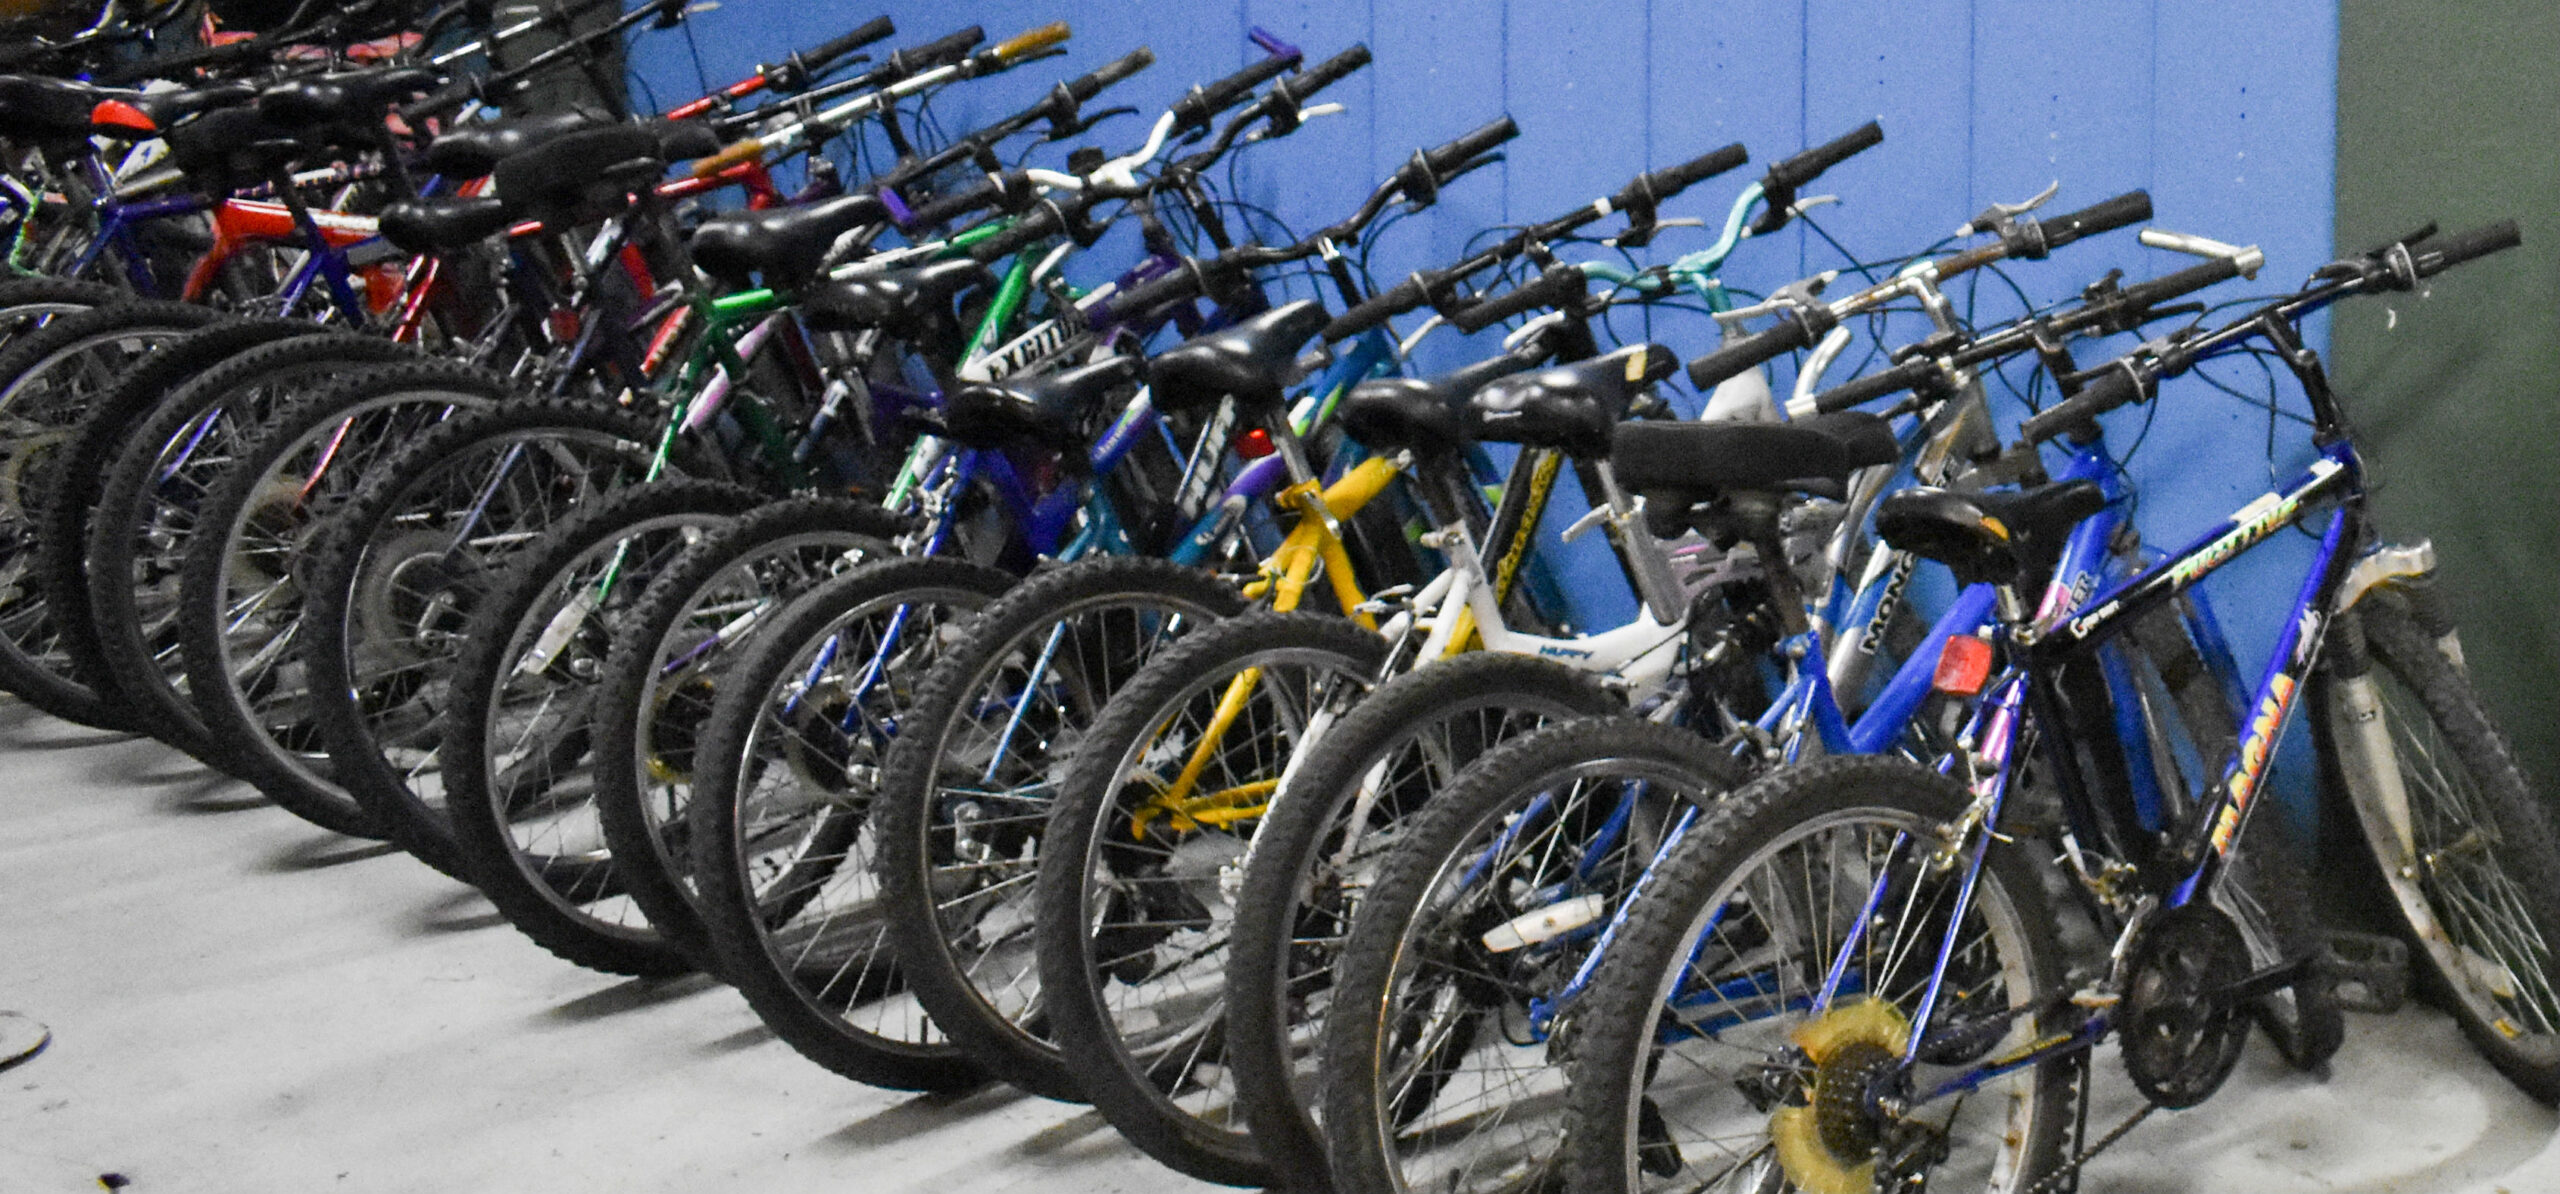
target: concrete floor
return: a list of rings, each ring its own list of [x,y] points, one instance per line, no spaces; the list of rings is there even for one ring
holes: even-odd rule
[[[702,979],[647,984],[577,971],[523,940],[473,894],[394,853],[319,832],[161,746],[84,730],[0,704],[0,1005],[48,1021],[56,1037],[48,1052],[0,1076],[0,1193],[98,1190],[101,1175],[121,1174],[135,1191],[807,1191],[921,1192],[1209,1190],[1157,1168],[1086,1111],[994,1090],[946,1101],[873,1090],[829,1076],[769,1037],[735,995]],[[2359,1016],[2326,1084],[2286,1072],[2261,1043],[2223,1094],[2197,1112],[2157,1115],[2090,1169],[2086,1190],[2145,1194],[2216,1191],[2560,1192],[2560,1122],[2481,1064],[2440,1014],[2413,1010],[2390,1018]],[[2116,1078],[2099,1106],[2121,1119],[2134,1097]]]

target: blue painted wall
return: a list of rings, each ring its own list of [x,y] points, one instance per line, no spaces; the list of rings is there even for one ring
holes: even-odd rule
[[[2334,0],[2081,0],[2066,4],[2003,0],[1584,0],[1580,2],[1273,0],[930,3],[886,0],[822,7],[778,0],[727,0],[684,35],[660,35],[634,53],[635,72],[669,101],[887,10],[913,42],[973,20],[997,38],[1034,23],[1066,18],[1076,29],[1072,55],[950,94],[937,112],[954,129],[1019,108],[1056,80],[1145,43],[1160,62],[1110,95],[1152,113],[1193,83],[1229,72],[1257,54],[1244,32],[1260,24],[1321,58],[1358,40],[1372,46],[1376,64],[1325,95],[1350,109],[1245,157],[1237,193],[1304,229],[1336,218],[1409,153],[1508,111],[1524,129],[1504,166],[1453,186],[1440,209],[1391,231],[1375,262],[1381,279],[1457,257],[1470,234],[1492,223],[1548,217],[1621,185],[1628,176],[1742,140],[1761,164],[1880,118],[1888,139],[1816,186],[1844,202],[1816,213],[1821,227],[1856,254],[1882,260],[1924,249],[1991,202],[2022,199],[2059,179],[2064,211],[2140,186],[2154,195],[2160,225],[2263,247],[2269,263],[2257,291],[2287,287],[2330,256],[2337,14]],[[2270,464],[2268,412],[2194,382],[2171,387],[2133,462],[2147,537],[2172,549],[2309,459],[2300,424],[2278,419]],[[2250,669],[2258,666],[2308,552],[2307,541],[2256,553],[2211,582]],[[2111,267],[2140,278],[2192,264],[2117,234],[2009,272],[2036,303],[2064,299]],[[1736,254],[1727,279],[1753,292],[1843,261],[1828,244],[1794,229]],[[1596,539],[1570,565],[1585,618],[1604,624],[1633,609]],[[1749,170],[1696,187],[1665,214],[1718,219]],[[1651,335],[1687,353],[1713,344],[1702,324],[1673,317],[1656,322]],[[1422,355],[1440,368],[1489,350],[1443,334]],[[1985,319],[2017,310],[2006,286],[1985,282],[1979,298]],[[1668,231],[1652,251],[1666,256],[1704,245],[1706,233]],[[1131,119],[1096,132],[1105,146],[1133,145],[1144,126]],[[2120,414],[2119,448],[2142,432],[2147,410]]]

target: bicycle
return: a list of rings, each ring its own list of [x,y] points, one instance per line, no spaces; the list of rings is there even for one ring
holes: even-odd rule
[[[1715,811],[1661,866],[1600,976],[1574,1073],[1567,1177],[1580,1188],[1625,1188],[1685,1173],[1711,1121],[1735,1129],[1713,1180],[1912,1183],[1952,1164],[2008,1189],[2057,1189],[2154,1107],[2189,1107],[2211,1096],[2237,1063],[2249,1001],[2295,980],[2314,958],[2257,959],[2224,901],[2277,735],[2315,676],[2323,679],[2330,723],[2354,810],[2467,1034],[2510,1077],[2550,1098],[2550,952],[2493,932],[2458,909],[2504,910],[2539,940],[2555,926],[2548,888],[2516,876],[2549,875],[2559,845],[2450,661],[2416,625],[2399,593],[2427,594],[2426,552],[2376,546],[2361,501],[2363,471],[2339,402],[2294,328],[2303,317],[2348,296],[2398,289],[2519,240],[2511,222],[2425,246],[2401,243],[2323,268],[2305,288],[2210,331],[2174,333],[2075,380],[2078,392],[2022,424],[2020,442],[1993,466],[2032,484],[2016,494],[1918,489],[1886,501],[1880,532],[2000,589],[1985,694],[1954,753],[1934,768],[1894,760],[1840,759],[1768,777]],[[2310,402],[2318,455],[2303,475],[2136,575],[2068,610],[2035,610],[2020,593],[2020,568],[2103,507],[2103,493],[2085,479],[2043,484],[2035,445],[2066,434],[2086,441],[2096,415],[2149,397],[2157,382],[2256,340],[2273,345]],[[2214,781],[2198,800],[2173,802],[2156,823],[2106,775],[2084,774],[2069,752],[2093,715],[2071,695],[2062,671],[2301,516],[2334,502],[2316,557]],[[2426,725],[2448,724],[2475,750],[2462,768],[2488,780],[2484,806],[2453,828],[2389,800],[2388,777],[2410,774],[2377,701],[2373,660],[2432,695]],[[2100,1040],[2121,1032],[2126,1069],[2149,1105],[2096,1141],[2071,1146],[2066,1086]],[[2059,948],[2035,866],[2047,845],[2107,917],[2108,955],[2076,962]],[[2032,733],[2059,788],[2061,824],[2036,825],[2014,787]],[[1749,1111],[1716,1110],[1681,1089],[1706,1069],[1739,1079]],[[1782,875],[1831,885],[1828,907],[1774,897],[1767,881]],[[1847,1081],[1875,1093],[1796,1108],[1801,1092]],[[1957,1121],[1977,1090],[2010,1111],[1994,1125]],[[2497,901],[2464,903],[2454,892],[2471,877],[2504,887]],[[1730,1066],[1704,1061],[1690,1044],[1731,1039]],[[2460,846],[2466,861],[2452,868],[2426,846]]]

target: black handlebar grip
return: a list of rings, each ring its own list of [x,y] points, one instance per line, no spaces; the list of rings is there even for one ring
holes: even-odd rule
[[[1065,229],[1062,215],[1052,207],[1044,205],[1022,215],[1014,225],[970,247],[969,256],[983,263],[994,263]]]
[[[2121,292],[2122,300],[2128,308],[2137,312],[2236,277],[2240,272],[2238,262],[2228,257],[2213,259],[2162,277],[2124,287]]]
[[[1791,190],[1810,182],[1849,157],[1881,143],[1884,137],[1879,123],[1872,121],[1826,144],[1805,150],[1772,166],[1765,177],[1764,190]]]
[[[1686,373],[1693,387],[1703,392],[1748,369],[1791,351],[1810,347],[1820,336],[1814,325],[1821,321],[1802,312],[1789,312],[1776,326],[1734,342],[1689,362]]]
[[[1674,196],[1699,181],[1731,170],[1748,162],[1748,152],[1742,144],[1734,142],[1683,164],[1641,175],[1632,181],[1611,200],[1613,206],[1621,209],[1642,207]]]
[[[895,35],[895,25],[890,17],[883,14],[799,57],[801,66],[811,73],[821,72],[836,59],[852,51]]]
[[[1910,390],[1931,380],[1940,368],[1935,361],[1924,357],[1819,392],[1813,398],[1815,411],[1826,414],[1855,408],[1884,397]]]
[[[1357,44],[1314,66],[1292,74],[1278,84],[1292,101],[1303,102],[1370,64],[1373,55],[1364,42]]]
[[[1421,283],[1410,278],[1343,313],[1326,326],[1320,335],[1327,344],[1341,341],[1383,323],[1393,316],[1416,308],[1424,304],[1426,296]]]
[[[918,73],[958,61],[986,39],[982,26],[972,25],[930,42],[896,51],[891,59],[898,69],[910,73]]]
[[[1507,114],[1440,146],[1424,151],[1423,157],[1434,178],[1445,183],[1453,172],[1482,154],[1517,137],[1519,130],[1515,121]]]
[[[462,78],[449,83],[424,98],[395,109],[404,123],[412,123],[425,118],[450,115],[476,94],[481,80],[474,78]]]
[[[1067,91],[1079,102],[1089,100],[1104,89],[1145,69],[1155,62],[1155,56],[1150,49],[1142,46],[1088,74],[1063,84]]]
[[[2048,253],[2089,235],[2099,234],[2150,219],[2154,211],[2147,191],[2135,190],[2073,213],[2042,220],[2020,220],[2020,238],[2011,241],[2011,256],[2039,260]]]
[[[2509,219],[2434,241],[2426,251],[2413,253],[2412,262],[2419,278],[2428,277],[2472,259],[2519,246],[2521,242],[2520,228],[2515,220]]]
[[[1300,59],[1295,53],[1264,58],[1225,78],[1195,88],[1172,106],[1176,119],[1176,132],[1203,128],[1217,115],[1238,103],[1253,90],[1297,65]]]
[[[1588,293],[1587,277],[1579,267],[1560,265],[1502,295],[1481,301],[1451,313],[1447,322],[1461,333],[1472,334],[1510,317],[1570,302]]]
[[[2041,442],[2063,432],[2090,422],[2097,416],[2144,398],[2144,389],[2134,370],[2110,367],[2070,398],[2047,409],[2023,422],[2020,430],[2022,438],[2029,443]]]
[[[1114,317],[1124,321],[1134,320],[1170,303],[1190,298],[1205,292],[1207,279],[1200,263],[1186,260],[1183,266],[1166,275],[1140,284],[1113,297],[1109,305]]]
[[[961,216],[993,206],[999,201],[1004,193],[1002,187],[993,182],[983,182],[954,192],[939,196],[912,210],[908,218],[899,221],[901,228],[910,232],[945,224]]]

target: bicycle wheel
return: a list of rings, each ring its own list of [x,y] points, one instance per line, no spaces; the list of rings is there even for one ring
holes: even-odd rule
[[[107,729],[138,730],[144,724],[74,676],[71,659],[62,646],[60,624],[47,609],[35,530],[55,492],[53,469],[83,416],[155,349],[218,318],[203,308],[160,302],[126,302],[65,316],[14,339],[0,354],[0,687],[59,717]]]
[[[0,348],[4,348],[18,336],[63,316],[133,299],[131,292],[98,283],[58,277],[13,277],[0,280]]]
[[[580,511],[649,476],[662,429],[635,412],[575,399],[520,400],[451,418],[399,451],[316,533],[304,572],[303,659],[314,687],[310,716],[338,781],[406,849],[437,870],[467,878],[454,850],[437,747],[449,724],[452,670],[468,620],[518,553]]]
[[[1416,819],[1377,870],[1339,959],[1322,1054],[1323,1119],[1337,1188],[1346,1191],[1515,1189],[1551,1185],[1562,1157],[1566,1051],[1551,1042],[1577,1020],[1575,978],[1608,920],[1663,848],[1739,781],[1740,765],[1694,733],[1619,716],[1563,723],[1508,742],[1473,765]]]
[[[51,495],[34,527],[35,548],[46,613],[58,632],[58,644],[77,683],[137,713],[139,704],[107,660],[91,609],[86,549],[93,516],[102,501],[108,470],[154,410],[185,383],[228,358],[278,340],[316,334],[322,329],[313,324],[263,320],[222,320],[157,347],[124,374],[119,383],[93,403],[60,452]],[[183,749],[202,746],[187,736],[188,725],[137,718],[150,732]]]
[[[2438,644],[2451,636],[2431,633],[2394,594],[2376,593],[2335,626],[2316,698],[2324,752],[2353,810],[2353,820],[2437,996],[2481,1054],[2520,1087],[2544,1102],[2560,1101],[2560,978],[2551,943],[2560,940],[2560,853],[2547,805],[2533,789],[2463,673]]]
[[[1115,695],[1073,756],[1044,835],[1034,901],[1041,995],[1059,1051],[1096,1108],[1142,1150],[1186,1175],[1233,1185],[1268,1185],[1272,1171],[1241,1120],[1224,1057],[1224,980],[1236,874],[1292,754],[1323,737],[1373,685],[1389,654],[1385,639],[1346,620],[1312,614],[1257,613],[1199,630],[1159,657]]]
[[[512,392],[503,377],[450,362],[421,361],[370,367],[296,401],[269,421],[207,499],[189,542],[175,618],[190,694],[223,769],[250,781],[279,805],[337,832],[379,836],[390,828],[348,794],[331,773],[313,717],[311,677],[299,637],[303,591],[298,570],[316,528],[397,450],[460,410],[497,405]]]
[[[774,614],[827,579],[897,554],[888,541],[905,531],[906,521],[873,505],[846,498],[810,497],[767,503],[687,549],[650,584],[615,635],[596,686],[592,780],[597,817],[623,889],[658,934],[703,969],[710,968],[709,945],[696,903],[684,817],[690,799],[693,752],[722,680]]]
[[[84,548],[91,630],[120,691],[162,735],[219,769],[225,756],[209,743],[188,690],[174,622],[187,551],[206,499],[232,465],[253,446],[254,433],[288,403],[362,366],[416,358],[414,351],[374,336],[323,332],[249,350],[212,367],[179,388],[143,419],[108,468]]]
[[[1633,903],[1573,1019],[1563,1187],[1579,1191],[1833,1191],[1895,1189],[2026,1191],[2061,1163],[2081,1066],[2075,1058],[2026,1067],[1953,1097],[1923,1098],[1944,1077],[2076,1026],[2084,1013],[2052,997],[2066,970],[2055,922],[2025,851],[1993,849],[1960,924],[1950,923],[1966,867],[1939,868],[1932,859],[1939,827],[1962,814],[1972,798],[1962,785],[1915,763],[1873,756],[1832,758],[1774,773],[1734,794],[1677,844]],[[1950,967],[1917,1062],[1903,1068],[1911,1023],[1951,934]],[[1828,1008],[1810,1013],[1852,928],[1864,932]],[[1889,1082],[1912,1111],[1892,1120],[1866,1094],[1873,1082]]]
[[[589,767],[594,684],[620,620],[654,577],[693,542],[751,510],[761,500],[753,490],[720,482],[674,481],[621,489],[527,548],[470,616],[450,681],[450,705],[437,749],[455,852],[468,876],[518,929],[560,958],[595,970],[641,975],[681,974],[693,968],[624,895],[618,868],[596,821]]]
[[[702,910],[718,973],[737,987],[767,1026],[800,1053],[837,1074],[876,1085],[905,1089],[952,1089],[984,1080],[982,1072],[936,1028],[910,996],[883,936],[867,815],[886,741],[912,709],[915,686],[968,617],[1014,583],[1008,574],[955,560],[929,558],[880,562],[826,583],[779,614],[723,683],[699,748],[688,825]]]
[[[1045,1033],[1035,950],[1033,878],[1059,775],[1070,765],[1105,703],[1149,663],[1195,629],[1241,612],[1246,605],[1233,586],[1204,571],[1159,560],[1123,557],[1077,561],[1036,574],[969,622],[920,687],[914,707],[884,766],[874,818],[880,828],[876,867],[892,946],[916,997],[940,1028],[992,1074],[1043,1097],[1081,1102],[1082,1086]]]
[[[1244,1117],[1287,1190],[1321,1190],[1329,1185],[1324,1141],[1310,1113],[1319,1106],[1315,1057],[1340,947],[1376,868],[1407,826],[1470,763],[1501,744],[1551,723],[1623,711],[1623,702],[1590,674],[1533,656],[1478,652],[1430,665],[1381,685],[1299,762],[1258,830],[1243,872],[1227,974],[1227,1051]]]

